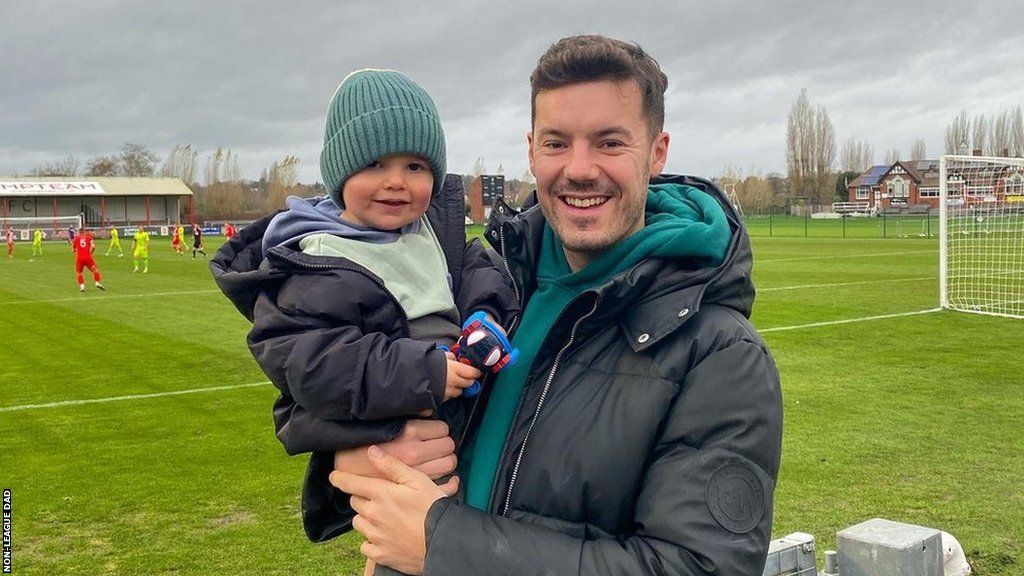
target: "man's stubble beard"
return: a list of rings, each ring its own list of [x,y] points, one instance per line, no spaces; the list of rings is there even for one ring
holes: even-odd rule
[[[601,184],[594,182],[583,183],[570,181],[564,184],[552,186],[548,194],[552,204],[556,206],[554,214],[545,213],[546,218],[561,242],[564,249],[587,256],[588,260],[593,259],[634,232],[633,228],[640,222],[639,228],[643,227],[645,196],[641,196],[642,201],[624,202],[624,196],[620,188],[613,183]],[[567,237],[565,228],[571,226],[557,217],[557,204],[562,202],[558,196],[566,192],[596,192],[618,202],[620,210],[614,214],[607,228],[601,232],[597,238],[575,238]]]

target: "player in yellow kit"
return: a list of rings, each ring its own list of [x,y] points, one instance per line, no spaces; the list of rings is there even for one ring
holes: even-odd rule
[[[42,230],[37,228],[34,232],[33,235],[32,250],[33,248],[32,256],[42,256],[42,241],[43,235]]]
[[[123,257],[123,251],[120,244],[119,239],[119,235],[118,231],[116,227],[111,227],[110,232],[110,243],[106,252],[104,256],[109,256],[111,251],[116,248],[118,252],[118,257]]]
[[[148,251],[150,239],[149,233],[145,231],[142,225],[139,225],[133,237],[133,242],[132,247],[134,267],[133,272],[138,272],[140,261],[143,263],[143,273],[148,273]]]

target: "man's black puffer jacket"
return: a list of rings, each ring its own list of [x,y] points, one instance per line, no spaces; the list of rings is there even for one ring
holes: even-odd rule
[[[262,369],[281,393],[273,408],[277,436],[290,454],[315,451],[328,460],[334,450],[391,440],[399,434],[406,418],[426,409],[436,410],[456,432],[464,427],[469,401],[444,401],[445,355],[431,343],[409,339],[409,323],[400,305],[371,271],[344,258],[310,256],[288,246],[274,246],[265,255],[260,246],[271,216],[249,226],[219,250],[210,263],[217,285],[254,325],[246,341]],[[444,188],[432,198],[427,214],[446,258],[456,305],[462,313],[484,310],[502,323],[519,308],[505,272],[500,271],[479,241],[465,242],[463,186],[459,177],[447,177]]]
[[[730,204],[709,181],[680,176],[655,179],[694,186],[716,196],[730,220],[732,235],[725,260],[718,268],[693,270],[684,262],[650,258],[573,300],[554,323],[531,370],[501,457],[487,512],[473,509],[450,497],[436,501],[427,515],[426,576],[501,575],[760,575],[771,534],[773,494],[781,455],[782,416],[780,383],[774,360],[748,319],[754,298],[749,240]],[[538,206],[517,214],[499,206],[487,236],[505,258],[519,294],[526,302],[535,287],[534,273],[544,220]],[[309,483],[326,484],[325,470],[310,470]],[[339,507],[334,514],[351,515]]]

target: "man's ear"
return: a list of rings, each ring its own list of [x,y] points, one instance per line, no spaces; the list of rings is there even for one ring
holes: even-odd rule
[[[526,135],[528,144],[528,154],[529,168],[531,173],[536,177],[536,174],[534,168],[534,160],[533,137],[532,130],[528,131]]]
[[[670,139],[670,135],[663,131],[655,137],[651,145],[651,156],[650,173],[651,177],[660,175],[663,170],[666,163]]]

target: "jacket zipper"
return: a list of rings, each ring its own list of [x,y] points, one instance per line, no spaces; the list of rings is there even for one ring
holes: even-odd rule
[[[507,516],[511,498],[527,443],[534,427],[563,354],[570,348],[574,341],[578,329],[582,322],[594,314],[600,302],[600,297],[597,297],[590,311],[576,320],[571,331],[569,340],[559,351],[556,355],[553,364],[546,381],[525,438],[517,456],[501,513],[502,516]]]

